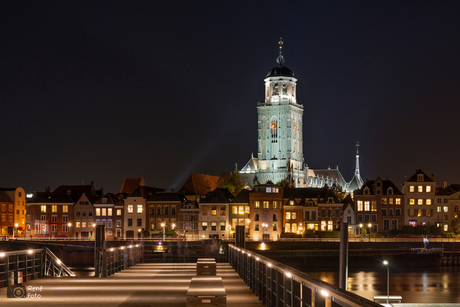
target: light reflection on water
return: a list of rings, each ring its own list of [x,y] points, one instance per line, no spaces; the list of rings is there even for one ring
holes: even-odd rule
[[[411,270],[392,272],[390,267],[390,295],[398,295],[403,297],[403,303],[460,303],[460,268],[457,267],[451,268]],[[387,270],[375,271],[360,270],[362,271],[351,271],[348,275],[348,290],[372,301],[374,296],[387,294]],[[306,272],[311,276],[337,286],[338,284],[338,272]]]

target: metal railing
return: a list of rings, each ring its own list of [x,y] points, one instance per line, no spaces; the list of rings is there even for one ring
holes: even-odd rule
[[[47,247],[40,249],[34,249],[5,252],[0,252],[0,286],[9,287],[7,286],[18,284],[46,276],[74,276],[71,270],[66,267]]]
[[[353,306],[376,307],[381,305],[342,289],[339,289],[332,285],[322,281],[314,279],[304,273],[271,259],[242,248],[238,248],[233,245],[229,245],[229,262],[235,270],[251,289],[267,307],[277,306],[296,307],[301,307],[312,306],[316,307],[335,306]]]
[[[137,245],[133,245],[117,247],[105,249],[96,249],[96,254],[95,277],[106,277],[128,268],[137,264],[141,262],[142,256],[142,246],[138,244]]]

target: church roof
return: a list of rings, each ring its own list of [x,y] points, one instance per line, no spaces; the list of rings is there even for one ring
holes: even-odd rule
[[[258,168],[258,158],[256,158],[253,156],[251,156],[251,158],[241,170],[240,173],[253,173],[257,172]]]
[[[351,181],[350,182],[347,187],[347,192],[352,192],[358,189],[360,189],[363,185],[364,184],[362,179],[359,174],[355,174]]]
[[[337,182],[340,186],[344,187],[346,186],[346,182],[342,175],[338,169],[339,168],[335,169],[327,168],[329,169],[317,170],[315,168],[314,172],[317,178],[326,178],[331,179]]]

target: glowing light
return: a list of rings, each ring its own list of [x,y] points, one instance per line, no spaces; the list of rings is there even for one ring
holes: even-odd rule
[[[28,254],[32,254],[33,252],[33,250],[28,250]]]
[[[292,277],[291,273],[287,272],[286,271],[285,275],[290,278],[291,277]]]
[[[249,252],[248,254],[247,254],[249,258],[251,255]]]
[[[269,267],[272,267],[272,264],[271,263],[267,263],[268,268]]]
[[[330,296],[329,295],[329,294],[326,290],[322,290],[320,291],[321,295],[322,295],[326,297]]]
[[[383,263],[384,265],[388,265],[390,263],[386,260],[384,260]]]
[[[260,260],[258,257],[254,258],[258,261]]]
[[[61,261],[59,259],[55,262],[57,262],[57,264],[61,264]]]
[[[5,255],[5,253],[0,253],[0,257],[4,257]]]
[[[114,250],[114,248],[111,248],[110,251],[113,252]]]

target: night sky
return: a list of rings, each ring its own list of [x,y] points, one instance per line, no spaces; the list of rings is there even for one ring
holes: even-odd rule
[[[460,1],[112,1],[1,1],[0,96],[1,121],[0,187],[23,186],[27,191],[42,190],[48,185],[53,189],[62,184],[87,184],[91,181],[106,191],[118,192],[125,177],[144,177],[147,185],[170,189],[179,186],[191,172],[215,174],[243,167],[253,153],[257,155],[257,122],[256,103],[264,99],[264,76],[276,63],[279,37],[283,37],[285,65],[294,70],[298,83],[298,102],[304,105],[304,154],[306,163],[314,169],[338,166],[346,180],[352,179],[355,165],[355,142],[360,141],[362,179],[389,178],[399,185],[419,167],[438,182],[460,183],[459,149],[460,57]]]

